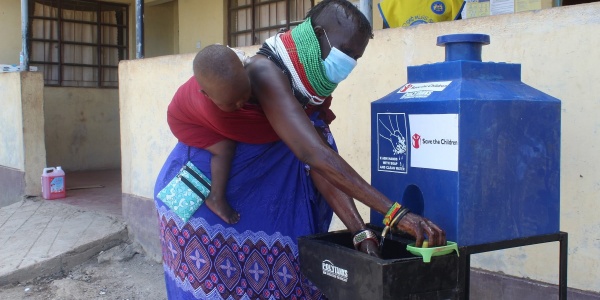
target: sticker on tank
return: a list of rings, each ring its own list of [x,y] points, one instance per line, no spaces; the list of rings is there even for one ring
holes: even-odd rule
[[[389,172],[406,174],[407,170],[408,152],[406,136],[407,136],[406,115],[403,113],[377,113],[377,135],[378,157],[377,159],[378,171],[383,172]]]

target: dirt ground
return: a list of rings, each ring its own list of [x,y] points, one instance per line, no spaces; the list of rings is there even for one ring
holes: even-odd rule
[[[70,300],[93,299],[118,300],[159,300],[166,299],[166,295],[162,264],[147,259],[135,245],[123,244],[98,255],[97,256],[67,272],[63,272],[45,277],[39,277],[28,282],[0,287],[0,299],[11,300],[23,299],[34,300]]]

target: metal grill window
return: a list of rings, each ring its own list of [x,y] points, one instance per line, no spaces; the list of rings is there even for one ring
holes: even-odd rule
[[[39,71],[43,73],[46,86],[93,87],[114,88],[118,87],[118,62],[123,59],[128,59],[128,5],[88,0],[29,0],[29,21],[28,44],[30,56],[30,65],[37,66]]]
[[[314,5],[314,0],[228,0],[228,7],[229,14],[228,21],[228,44],[233,47],[247,46],[261,44],[269,37],[277,33],[279,29],[283,28],[290,29],[301,23],[308,10]]]

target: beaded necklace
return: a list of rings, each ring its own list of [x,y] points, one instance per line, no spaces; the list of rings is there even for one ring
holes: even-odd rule
[[[318,40],[314,32],[310,17],[291,31],[292,38],[296,46],[298,55],[303,66],[306,71],[306,74],[312,86],[319,96],[329,96],[337,86],[337,84],[330,81],[326,76]]]
[[[276,35],[266,40],[265,43],[258,53],[266,56],[277,62],[289,78],[296,97],[305,98],[307,102],[301,101],[301,103],[306,104],[318,105],[322,104],[325,99],[331,95],[337,84],[332,82],[326,77],[318,41],[309,18],[291,31]]]

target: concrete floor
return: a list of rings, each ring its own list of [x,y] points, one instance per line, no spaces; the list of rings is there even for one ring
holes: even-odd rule
[[[0,208],[0,285],[26,281],[38,276],[45,276],[61,271],[65,272],[71,268],[86,261],[95,255],[127,240],[128,236],[127,228],[122,215],[121,200],[121,177],[120,170],[81,172],[66,173],[65,180],[67,191],[67,197],[62,199],[46,200],[41,197],[29,198],[11,205]]]
[[[84,209],[106,214],[117,217],[122,219],[121,184],[121,170],[104,170],[102,171],[92,171],[70,172],[65,175],[65,181],[67,189],[67,194],[66,198],[51,200],[46,200],[72,205]]]

